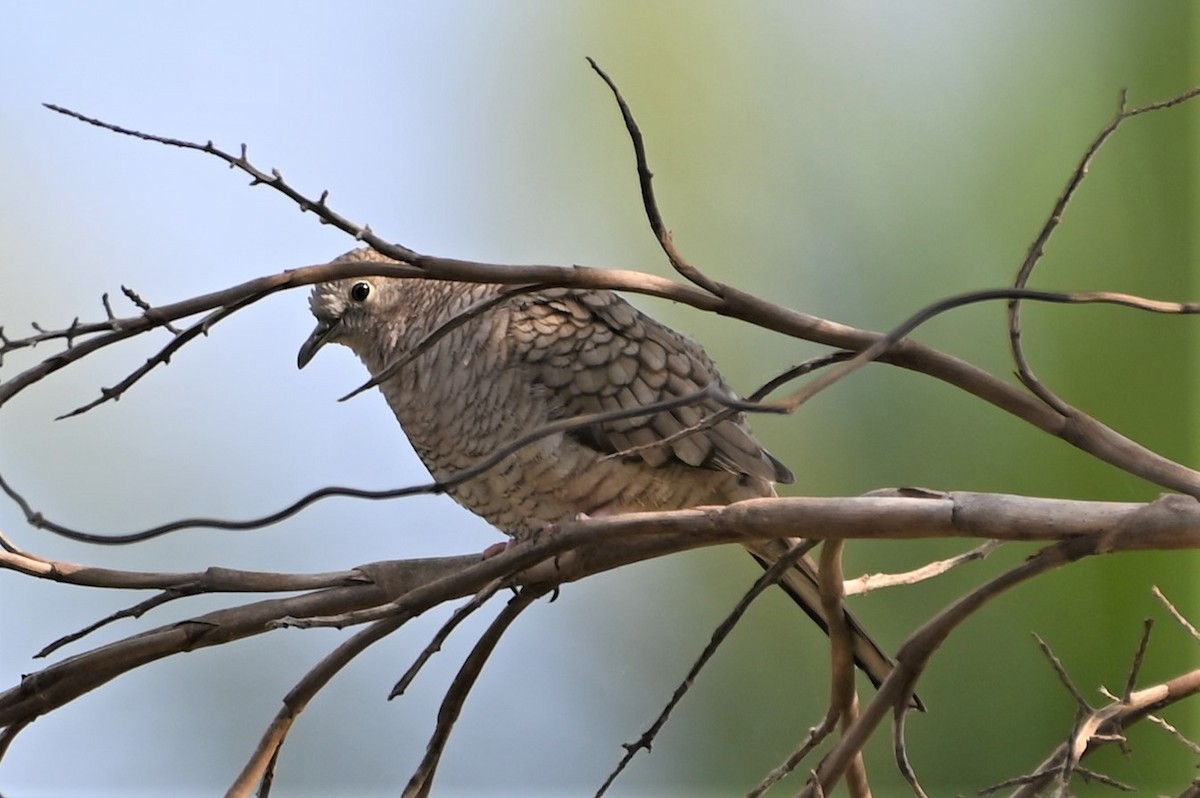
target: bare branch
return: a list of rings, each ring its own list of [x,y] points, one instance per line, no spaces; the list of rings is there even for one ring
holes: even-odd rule
[[[376,500],[401,498],[418,495],[441,494],[482,474],[525,446],[549,436],[599,423],[643,416],[705,401],[714,401],[727,406],[741,408],[758,407],[753,403],[743,402],[727,394],[714,382],[704,388],[679,397],[641,406],[574,416],[548,423],[499,447],[470,467],[443,481],[386,490],[369,490],[339,486],[329,486],[312,491],[282,509],[261,517],[238,521],[212,518],[191,518],[179,520],[135,532],[113,535],[102,535],[76,530],[48,519],[36,510],[0,476],[0,487],[23,511],[30,525],[69,539],[95,544],[122,545],[141,542],[182,530],[203,528],[242,531],[271,526],[294,515],[317,501],[334,496]],[[764,407],[762,412],[774,412],[770,407]]]
[[[933,562],[919,568],[897,574],[868,574],[845,582],[845,595],[849,596],[865,594],[874,590],[904,585],[912,585],[941,575],[961,565],[984,558],[1001,545],[1001,541],[989,540],[971,550],[947,559]]]
[[[282,592],[319,589],[347,585],[365,581],[363,574],[356,570],[306,574],[251,571],[216,567],[196,572],[145,572],[116,570],[46,559],[19,550],[8,544],[0,555],[0,568],[47,580],[87,587],[129,589],[154,589],[181,593],[228,592]]]
[[[1128,701],[1119,700],[1095,710],[1086,724],[1096,732],[1091,739],[1083,741],[1087,747],[1076,757],[1072,757],[1073,740],[1062,744],[1034,770],[1034,775],[1025,779],[1020,788],[1012,794],[1012,798],[1033,798],[1055,778],[1069,758],[1081,759],[1108,742],[1121,737],[1124,730],[1163,708],[1200,692],[1200,668],[1181,675],[1163,683],[1134,692]]]
[[[1121,698],[1125,703],[1129,701],[1135,686],[1144,661],[1154,623],[1153,619],[1148,618],[1143,621],[1143,633],[1141,637],[1132,662]]]
[[[536,544],[522,544],[481,563],[477,556],[379,564],[357,568],[359,581],[350,585],[218,611],[142,633],[46,667],[0,695],[0,725],[24,724],[143,664],[167,656],[263,633],[278,618],[328,616],[395,601],[402,611],[415,613],[453,598],[472,595],[495,579],[520,572],[523,580],[572,580],[648,557],[720,542],[743,542],[747,536],[788,537],[801,527],[832,540],[849,536],[904,538],[944,534],[1027,540],[1063,537],[1066,541],[1044,550],[1024,565],[986,585],[917,633],[901,651],[896,670],[839,745],[853,745],[884,708],[904,698],[937,642],[978,605],[1025,578],[1089,554],[1172,547],[1200,547],[1200,505],[1177,496],[1148,505],[1038,500],[970,494],[946,494],[946,498],[763,499],[716,508],[596,518],[562,525],[557,533]],[[547,562],[544,571],[532,566]]]
[[[1199,495],[1200,491],[1200,475],[1132,443],[1092,419],[1071,416],[1064,427],[1059,418],[1056,434],[1118,466],[1165,486]],[[244,152],[239,159],[215,149],[211,143],[204,145],[145,134],[111,125],[71,112],[65,113],[120,133],[176,146],[182,146],[217,155],[228,163],[252,174],[257,182],[269,182],[300,204],[303,209],[327,210],[324,195],[315,204],[284,184],[276,170],[269,176],[249,164]],[[362,228],[346,223],[345,229],[375,246],[379,251],[416,266],[428,276],[447,277],[446,267],[453,269],[465,264],[424,257],[406,248],[397,248],[367,237]],[[869,360],[886,355],[895,347],[901,335],[883,344],[877,337],[872,345],[877,351],[825,376],[789,400],[787,404],[794,408],[807,398]],[[727,313],[752,298],[730,291],[716,309]],[[1177,98],[1142,110],[1153,110],[1182,102],[1185,98]],[[632,118],[618,93],[618,99],[630,123]],[[634,123],[635,142],[641,139]],[[337,219],[321,216],[334,224]],[[654,207],[650,192],[650,208]],[[1110,298],[1094,301],[1115,301]]]
[[[234,156],[218,148],[210,141],[203,144],[151,134],[105,122],[53,104],[45,102],[44,106],[48,109],[111,132],[169,146],[198,151],[221,159],[230,166],[252,176],[251,186],[265,185],[278,191],[294,202],[304,211],[312,211],[324,223],[329,224],[399,261],[410,262],[419,257],[416,253],[403,247],[384,241],[373,234],[368,226],[355,224],[330,209],[326,203],[328,191],[323,192],[318,200],[312,201],[286,183],[278,169],[273,169],[269,174],[255,167],[248,159],[248,149],[244,143],[241,147],[240,155]]]
[[[949,310],[979,302],[1008,298],[1011,303],[1020,300],[1030,300],[1063,304],[1108,304],[1157,313],[1176,315],[1194,315],[1200,312],[1200,303],[1155,300],[1119,292],[1049,292],[1029,289],[1022,287],[1007,289],[990,289],[968,292],[936,301],[918,311],[880,340],[858,355],[865,362],[876,358],[873,349],[883,350],[899,341],[927,321]],[[853,361],[838,370],[848,372],[858,368],[860,364]]]
[[[593,59],[588,57],[586,61],[612,92],[620,110],[635,152],[637,171],[644,209],[651,228],[674,269],[685,278],[719,298],[724,295],[724,286],[706,275],[694,266],[678,251],[658,209],[652,186],[653,175],[649,167],[643,137],[630,109],[615,83]]]
[[[455,610],[451,617],[439,630],[415,661],[394,686],[388,696],[388,701],[401,696],[425,664],[437,652],[453,630],[464,620],[485,604],[492,596],[506,584],[507,580],[497,579],[488,584],[467,602]]]
[[[960,295],[931,305],[848,361],[823,375],[784,401],[769,403],[740,401],[711,386],[679,398],[633,408],[579,416],[552,422],[512,441],[464,471],[444,482],[379,491],[332,486],[312,491],[281,510],[257,518],[240,521],[205,518],[184,519],[132,533],[104,535],[83,532],[49,520],[35,510],[0,476],[0,488],[21,507],[30,525],[82,542],[112,545],[135,543],[188,528],[247,530],[272,525],[291,516],[315,502],[335,495],[367,499],[389,499],[443,492],[481,474],[520,448],[549,435],[598,423],[641,416],[710,399],[739,411],[791,413],[811,396],[896,346],[914,327],[948,308],[1013,295],[1011,288]],[[1097,449],[1093,453],[1137,475],[1200,496],[1200,474],[1138,445],[1081,413],[1070,419],[1074,425],[1058,431],[1059,436],[1086,449]],[[1068,295],[1021,291],[1026,297],[1057,301],[1101,302],[1126,305],[1144,300],[1110,292]],[[1156,303],[1145,308],[1166,312],[1191,314],[1200,312],[1200,304]],[[803,364],[785,374],[797,374],[812,370],[812,365]]]
[[[82,414],[106,402],[119,400],[124,393],[158,365],[167,365],[172,355],[186,344],[201,334],[206,335],[215,324],[246,306],[253,300],[247,299],[215,310],[182,332],[168,323],[163,325],[175,334],[174,338],[141,366],[112,388],[101,388],[101,397],[95,400],[57,417],[56,421]]]
[[[1172,616],[1189,634],[1196,642],[1200,642],[1200,633],[1178,610],[1171,601],[1170,602],[1156,585],[1152,589],[1153,595],[1160,601]]]
[[[1126,92],[1121,90],[1116,114],[1092,141],[1069,178],[1066,186],[1056,201],[1045,223],[1033,241],[1013,283],[1015,288],[1025,288],[1053,233],[1060,223],[1067,208],[1086,176],[1093,160],[1106,142],[1126,120],[1143,114],[1177,106],[1200,95],[1200,88],[1196,88],[1166,100],[1131,109],[1126,108]],[[1018,377],[1039,398],[1064,416],[1071,416],[1077,411],[1058,397],[1036,377],[1029,365],[1022,346],[1020,323],[1020,298],[1014,296],[1008,307],[1010,347],[1016,364]]]
[[[34,655],[35,659],[45,658],[59,649],[83,638],[95,631],[121,619],[130,618],[139,618],[147,612],[169,602],[187,595],[194,595],[196,592],[164,591],[131,607],[116,611],[77,631],[63,636],[44,647]]]
[[[155,312],[153,307],[134,290],[124,285],[120,286],[123,294],[146,315],[152,317]],[[180,331],[165,320],[161,322],[163,326],[175,335],[179,335]],[[79,322],[77,317],[69,329],[75,328]],[[71,337],[68,333],[68,349],[70,346],[70,341]]]
[[[1037,633],[1032,634],[1041,651],[1053,668],[1060,681],[1071,695],[1075,702],[1078,710],[1084,713],[1091,713],[1093,709],[1070,677],[1064,665],[1046,642]]]
[[[831,706],[819,725],[811,728],[806,736],[783,763],[768,773],[758,785],[747,794],[747,798],[759,798],[776,784],[795,770],[799,765],[835,728],[838,716]],[[814,778],[811,782],[820,794],[820,784],[815,779],[815,772],[811,772]]]
[[[782,576],[800,560],[815,545],[815,541],[805,540],[792,546],[788,551],[763,572],[714,631],[709,641],[656,719],[635,742],[622,744],[626,752],[595,794],[596,798],[603,796],[640,750],[650,751],[654,740],[674,709],[690,689],[701,671],[735,627],[751,604],[770,586],[779,582]]]
[[[898,709],[894,716],[893,731],[893,752],[898,769],[912,791],[916,798],[928,798],[927,794],[922,787],[909,758],[907,750],[906,729],[906,720],[909,714],[909,708],[907,705]]]
[[[1069,538],[1043,549],[1029,559],[986,583],[945,609],[910,636],[901,647],[896,657],[896,666],[854,724],[843,736],[821,763],[818,771],[820,787],[826,790],[843,776],[854,757],[873,733],[888,711],[906,704],[920,676],[933,653],[953,630],[980,607],[1010,589],[1041,574],[1087,557],[1110,552],[1108,546],[1113,543],[1140,539],[1144,528],[1136,523],[1097,537],[1086,535]],[[1198,671],[1194,690],[1200,690],[1200,671]],[[815,792],[811,785],[803,794],[810,796]]]
[[[275,761],[293,723],[309,702],[339,671],[365,649],[394,631],[415,616],[415,612],[379,621],[356,634],[338,646],[303,677],[299,683],[284,697],[282,707],[262,737],[255,751],[239,775],[226,793],[226,798],[248,798],[260,784],[269,783],[269,774],[273,774]]]
[[[469,692],[501,637],[514,620],[532,603],[549,591],[549,586],[530,585],[525,587],[514,596],[481,636],[472,650],[447,691],[439,711],[437,725],[428,745],[426,754],[402,794],[406,798],[427,798],[432,787],[432,782],[443,751]]]
[[[843,732],[850,728],[858,716],[858,696],[854,685],[855,671],[852,635],[846,619],[843,595],[842,553],[845,541],[829,540],[822,545],[818,578],[822,607],[829,626],[831,662],[830,707],[838,716]],[[845,776],[847,788],[852,798],[869,798],[871,793],[861,748],[848,764]]]
[[[1200,745],[1189,739],[1184,735],[1174,726],[1158,716],[1150,714],[1146,716],[1148,720],[1163,729],[1169,734],[1174,737],[1190,750],[1193,755],[1200,757]]]

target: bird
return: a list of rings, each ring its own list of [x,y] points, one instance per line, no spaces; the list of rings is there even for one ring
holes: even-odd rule
[[[302,370],[325,344],[345,344],[365,364],[414,449],[435,480],[445,482],[493,454],[499,448],[554,421],[594,413],[638,407],[693,394],[710,386],[730,397],[735,395],[706,351],[695,341],[648,316],[613,291],[563,287],[513,292],[501,285],[408,277],[362,276],[315,284],[309,301],[318,324],[298,352],[297,364]],[[447,490],[456,501],[518,542],[553,526],[580,518],[715,505],[777,495],[774,485],[794,482],[793,472],[761,445],[741,411],[690,434],[683,434],[725,407],[711,393],[698,402],[640,416],[549,434],[512,452],[489,469]],[[823,630],[829,632],[811,559],[804,557],[778,583]],[[892,669],[893,661],[847,610],[856,663],[877,688]],[[799,540],[746,540],[744,547],[767,568]],[[369,247],[360,247],[334,260],[399,263]]]

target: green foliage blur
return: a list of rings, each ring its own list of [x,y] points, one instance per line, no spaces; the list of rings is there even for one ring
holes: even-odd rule
[[[1027,4],[913,7],[795,8],[756,6],[738,19],[654,5],[631,20],[593,14],[615,37],[635,29],[661,31],[660,50],[644,51],[640,69],[624,62],[616,75],[646,134],[662,210],[683,252],[715,277],[821,317],[885,330],[929,302],[962,291],[1008,284],[1089,142],[1113,115],[1123,86],[1132,106],[1164,99],[1195,84],[1194,5],[1181,3]],[[969,792],[1031,770],[1069,733],[1075,708],[1030,634],[1048,641],[1085,694],[1103,704],[1098,686],[1121,689],[1146,617],[1157,622],[1140,685],[1195,668],[1197,650],[1149,593],[1156,584],[1195,618],[1198,555],[1170,552],[1086,561],[1016,589],[970,619],[936,656],[920,687],[931,711],[909,722],[910,751],[918,773],[935,795]],[[1088,499],[1147,501],[1160,489],[1113,469],[965,394],[921,376],[878,365],[838,385],[786,420],[758,418],[754,426],[799,476],[790,494],[851,495],[878,487],[907,485]],[[1109,140],[1049,246],[1030,285],[1059,290],[1113,290],[1182,301],[1196,297],[1197,107],[1135,119]],[[1025,305],[1024,336],[1033,368],[1060,395],[1136,440],[1185,463],[1196,460],[1196,326],[1191,320],[1107,308]],[[774,596],[754,610],[732,645],[745,647],[703,677],[687,726],[695,754],[682,765],[695,785],[749,786],[820,718],[825,671],[817,633],[799,632],[793,606]],[[864,597],[853,604],[880,637],[893,646],[940,608],[1036,549],[1011,545],[987,560],[930,583]],[[657,310],[699,337],[745,391],[816,350],[682,310]],[[1193,755],[1159,729],[1144,724],[1130,732],[1131,758],[1110,750],[1086,764],[1147,791],[1177,792],[1195,775]],[[1001,374],[1012,373],[1002,302],[960,309],[925,326],[915,337]],[[967,549],[971,541],[850,545],[849,572],[901,571]],[[869,761],[878,795],[904,794],[884,729]],[[722,572],[728,553],[696,555],[696,575],[745,586],[753,570]],[[730,603],[723,592],[687,622],[707,629]],[[1200,733],[1195,707],[1166,713],[1184,732]],[[788,49],[787,71],[762,67]],[[1109,790],[1076,782],[1079,795]]]

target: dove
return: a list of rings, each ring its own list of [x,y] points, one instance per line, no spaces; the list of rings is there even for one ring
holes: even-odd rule
[[[505,286],[429,279],[367,276],[316,284],[309,301],[318,325],[300,349],[296,363],[302,369],[325,344],[347,346],[366,366],[415,450],[436,481],[446,481],[515,440],[559,419],[647,405],[695,393],[711,385],[728,396],[734,395],[704,348],[607,290],[551,288],[502,296]],[[762,447],[741,412],[690,434],[682,434],[725,407],[711,394],[695,404],[547,435],[516,450],[486,471],[447,490],[456,501],[518,541],[565,521],[632,512],[673,510],[777,495],[774,485],[794,482],[794,473]],[[804,557],[779,583],[810,617],[828,632],[812,561]],[[894,664],[848,611],[856,663],[877,687]],[[744,546],[767,568],[798,540],[747,540]],[[396,263],[365,246],[335,260]],[[445,330],[444,325],[466,312],[468,319]]]

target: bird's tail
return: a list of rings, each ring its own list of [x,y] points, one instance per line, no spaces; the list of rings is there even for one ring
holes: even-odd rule
[[[781,578],[779,584],[806,613],[828,634],[829,629],[828,620],[822,607],[815,566],[811,559],[805,556]],[[851,633],[854,658],[857,665],[877,688],[894,668],[894,662],[871,637],[853,614],[846,610],[845,618]],[[744,544],[750,553],[764,568],[768,568],[785,554],[793,544],[798,543],[797,539],[759,540],[749,541]],[[923,711],[924,707],[918,696],[913,695],[913,707]]]

